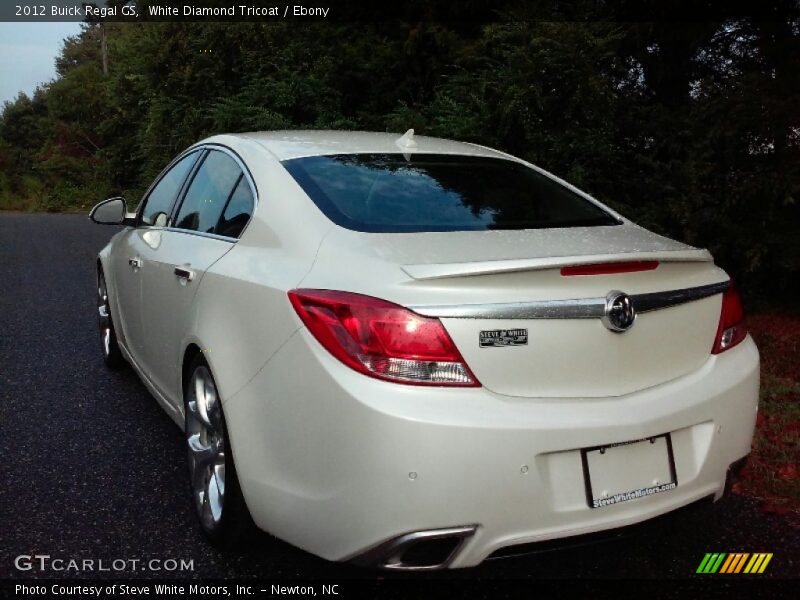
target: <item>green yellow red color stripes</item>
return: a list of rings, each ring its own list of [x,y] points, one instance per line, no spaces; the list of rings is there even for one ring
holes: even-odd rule
[[[773,553],[706,553],[703,559],[697,569],[695,573],[710,574],[734,574],[738,573],[753,574],[759,574],[764,572],[767,566],[773,557]]]

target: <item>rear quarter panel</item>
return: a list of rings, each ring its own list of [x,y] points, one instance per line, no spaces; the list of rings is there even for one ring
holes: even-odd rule
[[[312,266],[319,246],[331,224],[315,207],[281,165],[254,142],[234,147],[248,166],[257,189],[258,201],[254,216],[234,248],[208,269],[201,283],[183,340],[182,349],[194,344],[200,347],[210,365],[224,403],[228,402],[262,367],[265,363],[302,324],[288,301],[287,291],[295,287]]]

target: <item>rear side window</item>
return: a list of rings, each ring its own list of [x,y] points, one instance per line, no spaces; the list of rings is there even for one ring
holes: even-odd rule
[[[239,237],[253,212],[254,200],[250,185],[244,175],[242,174],[218,222],[216,229],[217,234],[230,237]]]
[[[283,165],[326,216],[339,225],[354,230],[368,232],[409,232],[530,229],[583,226],[617,225],[619,221],[601,208],[548,177],[520,163],[504,159],[451,155],[412,155],[407,159],[401,154],[351,154],[301,158],[284,161]]]
[[[175,163],[162,177],[151,191],[145,201],[141,215],[141,222],[146,225],[163,226],[169,225],[168,220],[170,212],[185,178],[198,156],[199,152],[192,152]]]
[[[205,233],[218,233],[217,226],[229,200],[234,193],[242,177],[242,172],[237,163],[229,156],[222,152],[211,150],[198,169],[187,190],[177,216],[175,227]]]

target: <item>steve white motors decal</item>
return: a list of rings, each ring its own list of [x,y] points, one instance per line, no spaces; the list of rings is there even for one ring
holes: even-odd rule
[[[615,494],[606,498],[601,498],[593,499],[593,504],[592,508],[597,508],[610,505],[635,499],[657,493],[671,490],[676,488],[677,484],[673,482],[662,484],[640,489],[622,493]]]
[[[527,329],[511,329],[509,330],[488,330],[480,332],[480,347],[491,347],[512,346],[527,345],[528,337]]]

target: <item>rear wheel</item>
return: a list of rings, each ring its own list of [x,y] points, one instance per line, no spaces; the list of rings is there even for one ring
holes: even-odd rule
[[[216,384],[206,362],[200,354],[192,363],[184,394],[185,402],[185,429],[191,492],[195,509],[202,531],[211,542],[224,547],[237,545],[249,536],[253,529],[252,521],[241,493],[230,447],[228,433]]]
[[[125,361],[120,350],[112,318],[107,287],[103,271],[99,270],[97,278],[98,282],[98,300],[97,300],[99,319],[99,328],[104,361],[107,367],[115,371],[125,365]]]

